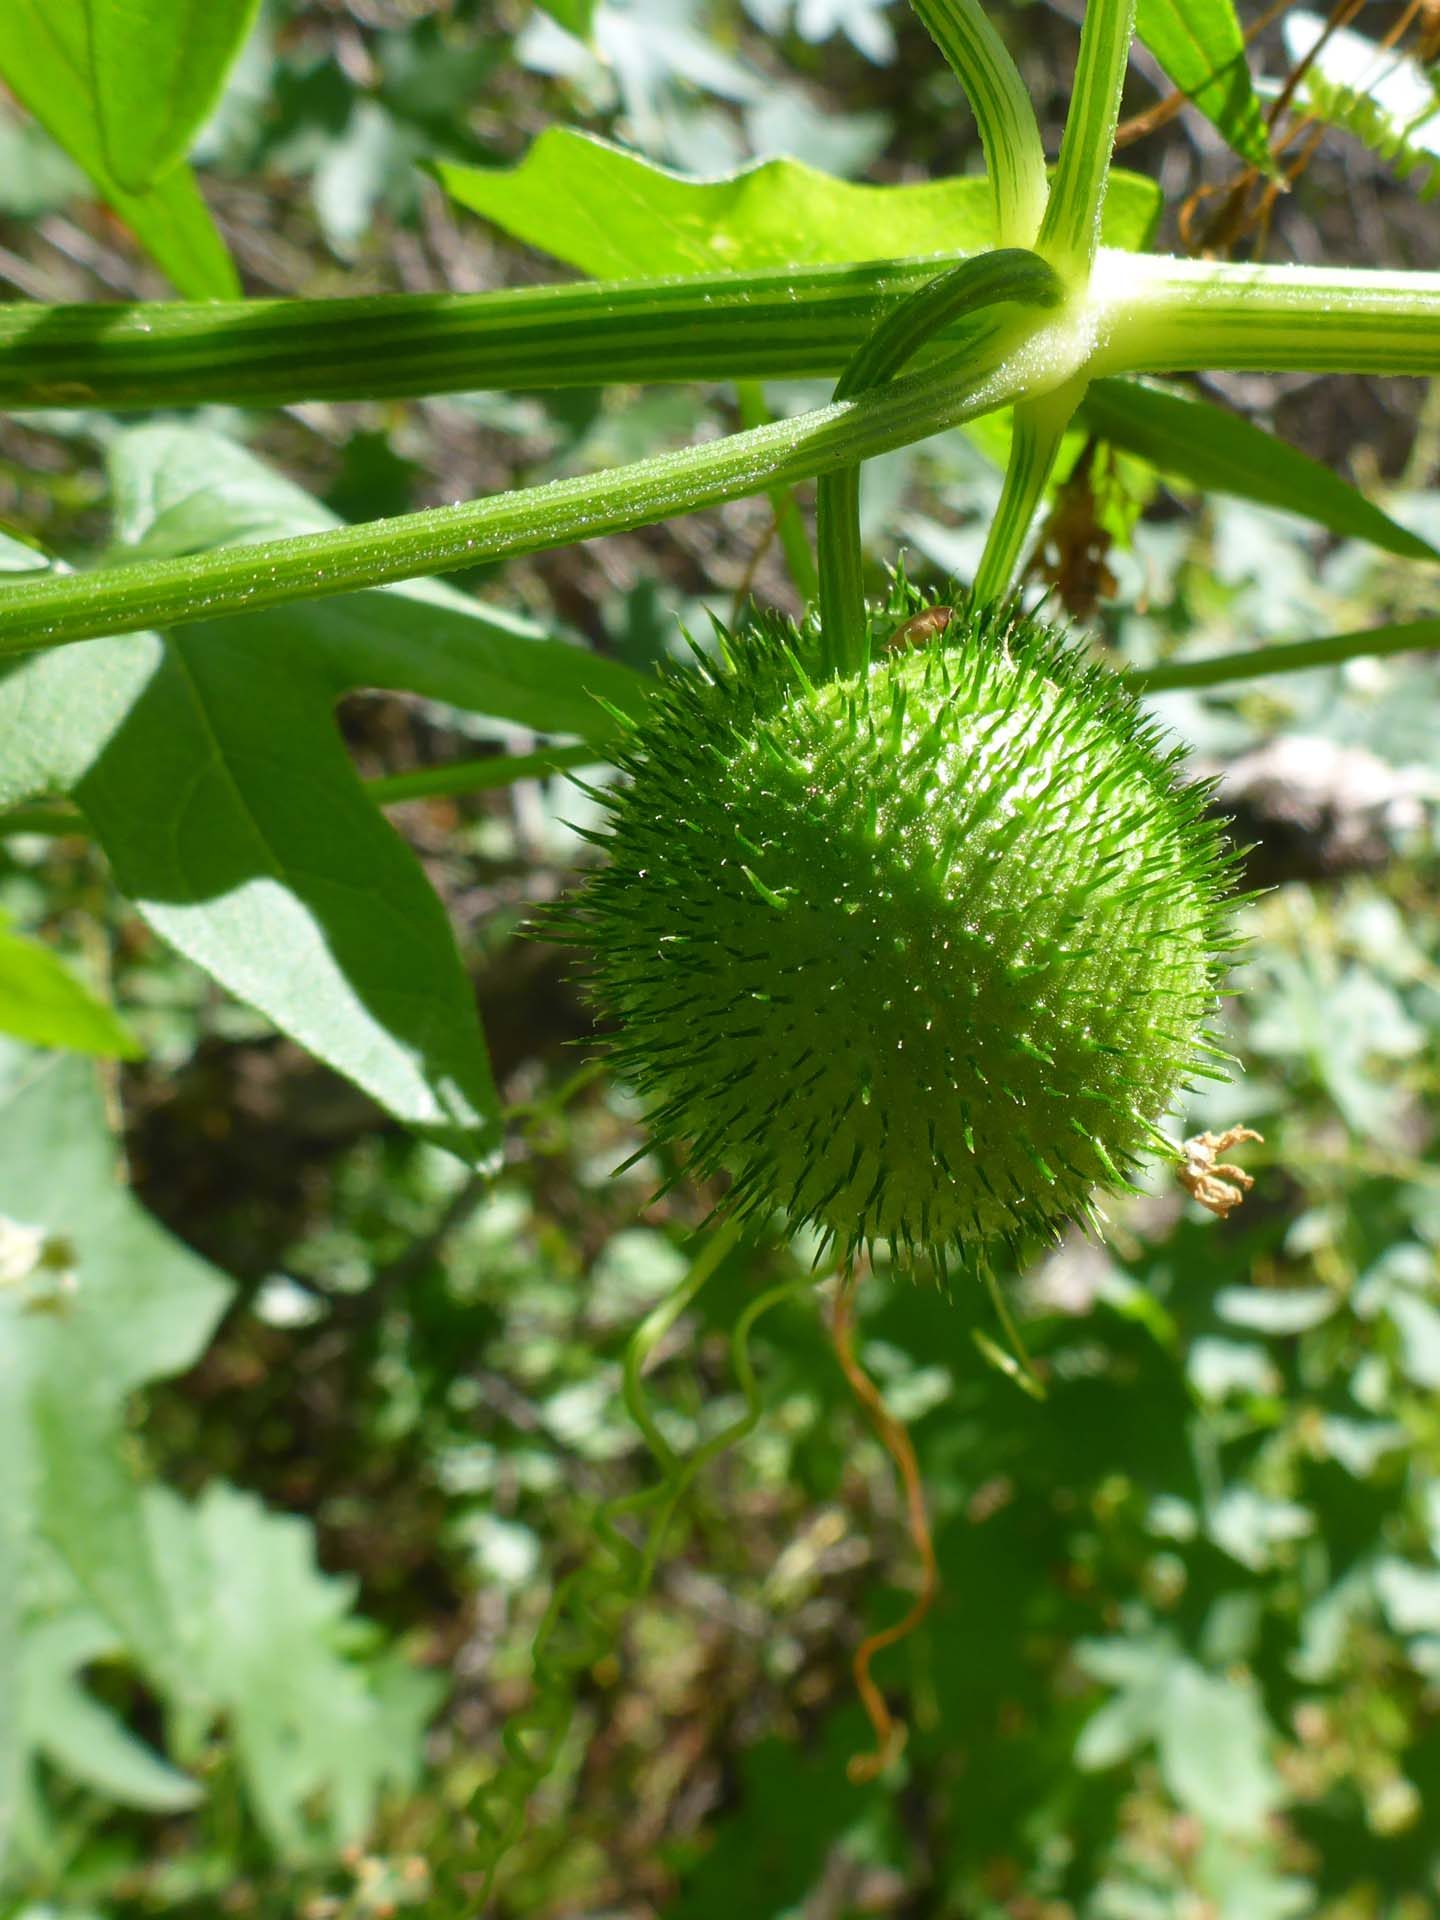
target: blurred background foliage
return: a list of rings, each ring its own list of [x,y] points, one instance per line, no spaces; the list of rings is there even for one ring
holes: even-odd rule
[[[1162,1179],[1117,1210],[1106,1248],[1077,1239],[1007,1284],[1048,1396],[1039,1405],[985,1355],[996,1329],[978,1288],[947,1298],[878,1270],[860,1288],[861,1357],[915,1438],[943,1583],[926,1627],[876,1664],[910,1736],[897,1769],[865,1785],[846,1777],[868,1740],[849,1667],[860,1637],[903,1613],[918,1576],[895,1475],[836,1364],[825,1289],[778,1309],[753,1342],[767,1414],[756,1436],[702,1478],[616,1657],[586,1677],[569,1739],[501,1886],[510,1914],[1015,1920],[1421,1920],[1440,1913],[1440,1171],[1433,1145],[1440,1009],[1435,666],[1408,657],[1153,702],[1219,783],[1258,887],[1228,1023],[1241,1077],[1194,1100],[1186,1127],[1258,1126],[1255,1194],[1222,1223]],[[0,1573],[0,1627],[6,1844],[0,1910],[18,1920],[229,1914],[320,1920],[464,1911],[465,1804],[501,1763],[499,1727],[528,1694],[528,1649],[556,1580],[587,1552],[595,1503],[647,1482],[651,1464],[620,1403],[620,1354],[639,1317],[679,1278],[715,1193],[653,1190],[628,1093],[584,1069],[595,1044],[573,969],[519,933],[527,911],[572,883],[588,802],[559,780],[409,804],[391,814],[450,913],[512,1112],[504,1169],[491,1181],[415,1139],[154,939],[81,837],[11,833],[0,851],[0,910],[121,1010],[105,1070],[16,1050],[0,1064],[0,1213],[45,1229],[0,1242]],[[527,284],[556,270],[450,204],[419,162],[511,163],[553,121],[610,134],[677,168],[711,172],[780,150],[840,174],[901,181],[977,168],[973,126],[917,24],[890,0],[271,1],[194,156],[249,292],[315,294]],[[1271,512],[1173,494],[1132,461],[1079,440],[1036,566],[1124,663],[1424,615],[1434,577]],[[662,388],[199,413],[348,518],[365,518],[619,462],[733,424],[733,392]],[[795,604],[761,499],[469,577],[467,586],[640,666],[676,652],[679,627],[756,596]],[[1383,496],[1397,520],[1440,541],[1440,406],[1402,381],[1209,379],[1207,391]],[[29,299],[155,297],[164,285],[33,123],[0,102],[0,281]],[[1350,103],[1269,226],[1271,256],[1417,264],[1434,258],[1435,213],[1394,179],[1394,151]],[[921,578],[971,571],[998,488],[993,439],[956,433],[871,463],[864,506],[875,566],[902,548]],[[131,428],[73,411],[0,427],[0,520],[13,534],[75,552],[106,537],[106,464]],[[803,1246],[737,1252],[664,1348],[650,1383],[673,1445],[694,1444],[736,1409],[725,1341],[744,1300],[807,1259]],[[397,773],[528,736],[419,699],[357,694],[342,709],[347,743],[365,773]],[[1205,121],[1185,113],[1123,156],[1164,183],[1169,246],[1190,195],[1225,185],[1234,165]],[[997,12],[1054,142],[1079,5],[1034,3]],[[106,1338],[80,1358],[64,1338],[74,1298],[97,1306]],[[1293,19],[1260,35],[1256,70],[1283,74]],[[1141,53],[1127,105],[1141,112],[1165,91]],[[1401,9],[1366,4],[1353,26],[1378,40]],[[4,1463],[44,1460],[32,1505]],[[776,411],[821,397],[795,384],[767,391]],[[119,1128],[132,1189],[109,1182]]]

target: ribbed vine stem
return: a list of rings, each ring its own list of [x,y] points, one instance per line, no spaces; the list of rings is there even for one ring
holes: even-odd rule
[[[1054,270],[1032,253],[1013,247],[978,256],[943,274],[886,318],[858,351],[836,385],[836,402],[883,386],[940,330],[965,314],[1010,301],[1044,309],[1058,304],[1065,290]],[[864,664],[866,625],[859,512],[860,473],[858,463],[820,477],[817,490],[820,619],[827,670],[837,675],[854,671]]]
[[[604,283],[594,282],[463,295],[45,306],[0,302],[0,406],[8,410],[77,407],[116,411],[200,405],[279,406],[308,400],[436,395],[485,389],[558,388],[613,383],[837,376],[880,319],[959,256]],[[1321,372],[1440,374],[1440,274],[1191,261],[1100,248],[1091,285],[1106,372],[1300,369]]]
[[[1173,372],[1200,369],[1434,375],[1440,362],[1440,275],[1344,267],[1253,266],[1102,249],[1091,278],[1088,305],[1095,341],[1089,373]]]
[[[0,589],[0,656],[108,634],[174,625],[331,595],[546,549],[632,528],[826,472],[929,435],[1021,396],[1035,377],[1033,353],[1008,366],[1017,323],[993,319],[982,325],[958,367],[949,360],[877,391],[711,443],[664,454],[610,472],[575,477],[487,499],[314,534],[72,575],[29,576]]]
[[[1087,293],[1032,330],[988,312],[965,317],[948,331],[964,341],[955,358],[927,358],[924,372],[806,415],[623,468],[476,502],[314,535],[72,576],[22,580],[0,587],[0,656],[151,625],[171,625],[372,586],[619,531],[841,468],[1016,400],[1030,399],[1079,375],[1216,369],[1440,374],[1440,275],[1191,262],[1101,249]],[[935,261],[754,276],[726,295],[716,279],[624,289],[623,355],[611,361],[605,319],[617,289],[565,288],[567,324],[529,363],[532,380],[634,376],[644,357],[633,325],[652,294],[665,322],[650,338],[651,378],[675,371],[660,347],[679,330],[685,340],[683,364],[713,373],[796,370],[784,344],[793,324],[800,363],[810,369],[843,366],[889,304],[935,278]],[[326,391],[325,354],[352,352],[341,324],[302,319],[308,352],[276,381],[216,321],[225,308],[182,312],[179,333],[163,335],[164,307],[60,311],[21,323],[39,355],[19,381],[33,396],[49,319],[57,323],[50,342],[74,368],[77,336],[59,346],[78,313],[98,358],[93,385],[67,397],[100,404],[107,378],[158,406],[169,399]],[[381,356],[375,362],[375,391],[419,391],[425,375]],[[147,360],[139,315],[155,316],[159,377],[147,383],[137,371]],[[768,286],[765,331],[747,345],[746,287],[759,298]],[[98,345],[108,324],[133,354],[122,377]],[[4,349],[11,318],[0,309],[0,398],[16,378]],[[203,380],[167,359],[178,340],[205,365]],[[844,317],[820,296],[814,312],[794,296],[801,283],[836,295]],[[461,376],[452,362],[446,377],[453,384],[482,384],[483,367]],[[836,290],[868,287],[858,305]],[[353,362],[345,391],[364,390]],[[594,333],[578,322],[599,313]]]
[[[1077,290],[1085,283],[1097,250],[1100,218],[1110,167],[1122,88],[1133,30],[1136,0],[1086,0],[1075,78],[1060,153],[1036,247]]]
[[[209,403],[272,407],[302,400],[419,396],[485,389],[562,388],[603,383],[835,376],[886,309],[931,279],[943,261],[925,259],[708,273],[656,280],[582,282],[460,295],[404,294],[345,298],[40,306],[29,302],[0,303],[0,404],[8,408],[96,407],[111,411]]]

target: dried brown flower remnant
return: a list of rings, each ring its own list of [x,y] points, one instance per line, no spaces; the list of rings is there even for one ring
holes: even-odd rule
[[[1248,1127],[1234,1126],[1217,1135],[1206,1131],[1185,1140],[1182,1150],[1184,1158],[1176,1173],[1180,1183],[1199,1204],[1224,1219],[1241,1202],[1254,1185],[1253,1177],[1237,1166],[1217,1160],[1218,1155],[1246,1142],[1263,1142],[1263,1136]]]

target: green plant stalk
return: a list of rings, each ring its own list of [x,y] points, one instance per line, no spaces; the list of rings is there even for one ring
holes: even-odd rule
[[[982,605],[1005,598],[1066,432],[1088,384],[1084,377],[1036,400],[1023,402],[1015,408],[1012,443],[1002,490],[974,583],[975,599]]]
[[[958,317],[992,305],[1015,302],[1043,308],[1055,307],[1064,290],[1052,268],[1024,249],[1001,249],[968,260],[938,277],[883,320],[847,366],[835,389],[836,402],[883,388],[938,331]],[[817,490],[820,625],[827,672],[839,674],[855,671],[863,665],[867,626],[859,520],[860,470],[857,464],[820,477]]]
[[[1331,267],[1248,266],[1103,249],[1098,253],[1087,300],[1087,319],[1094,332],[1094,351],[1087,370],[1093,379],[1106,374],[1207,370],[1434,375],[1440,356],[1440,275]]]
[[[0,404],[12,409],[98,407],[109,411],[211,403],[272,407],[302,400],[411,397],[464,391],[836,375],[886,312],[963,254],[619,282],[592,281],[467,295],[394,295],[346,299],[40,306],[27,303],[0,304]]]
[[[372,777],[363,782],[367,794],[377,806],[386,807],[424,798],[450,797],[499,789],[529,778],[542,778],[573,768],[608,764],[605,748],[584,742],[540,748],[532,753],[475,757],[396,775]],[[73,805],[22,806],[0,814],[0,837],[29,834],[53,837],[85,836],[89,830],[84,814]]]
[[[863,546],[860,530],[861,467],[851,464],[818,479],[816,495],[820,634],[823,671],[835,677],[856,669],[863,651],[867,624],[863,571]]]
[[[484,500],[319,533],[73,575],[27,577],[0,589],[0,656],[120,632],[167,626],[314,598],[532,552],[629,529],[824,472],[913,441],[1022,396],[1036,381],[1036,342],[1010,372],[1006,357],[1017,323],[991,322],[984,352],[967,352],[959,369],[945,364],[885,388],[790,419],[595,475],[566,479]],[[1052,344],[1062,357],[1074,345],[1063,332]],[[1074,370],[1063,358],[1052,377],[1065,379]]]
[[[717,1228],[680,1282],[644,1319],[627,1346],[623,1364],[623,1398],[626,1409],[663,1474],[673,1474],[679,1460],[650,1413],[643,1386],[644,1374],[659,1344],[736,1246],[741,1238],[741,1225],[732,1218]]]
[[[746,1402],[746,1411],[680,1460],[647,1551],[647,1571],[652,1575],[656,1558],[679,1504],[700,1469],[747,1436],[756,1428],[762,1412],[749,1345],[750,1334],[760,1318],[785,1300],[813,1289],[817,1276],[808,1273],[772,1287],[751,1301],[738,1318],[731,1340],[731,1366]]]
[[[1138,691],[1147,693],[1231,684],[1252,679],[1337,666],[1356,659],[1440,649],[1440,617],[1293,642],[1288,642],[1193,660],[1166,663],[1149,669],[1131,669],[1126,676]]]
[[[48,806],[36,805],[16,808],[0,815],[0,837],[31,835],[54,838],[88,835],[88,823],[79,810],[63,805]]]
[[[494,790],[526,779],[543,778],[566,769],[605,764],[606,753],[591,742],[574,745],[558,745],[523,754],[498,754],[457,761],[401,774],[369,778],[364,783],[367,794],[376,805],[384,807],[422,798],[449,797],[479,791]]]
[[[1086,0],[1075,77],[1060,153],[1036,247],[1078,292],[1086,283],[1098,246],[1101,210],[1107,185],[1121,95],[1134,25],[1135,0]]]
[[[958,77],[975,117],[995,200],[997,244],[1003,247],[1032,247],[1044,216],[1048,183],[1042,140],[1032,104],[1016,65],[978,0],[911,0],[912,6]]]
[[[0,405],[9,410],[92,407],[112,412],[196,405],[279,406],[308,400],[417,397],[467,391],[811,376],[836,378],[884,315],[963,255],[614,284],[594,282],[472,295],[42,307],[0,303]],[[1092,372],[1223,370],[1440,374],[1440,274],[1202,262],[1102,248],[1097,251],[1089,305],[1103,359]],[[965,339],[964,326],[943,336],[952,345]]]

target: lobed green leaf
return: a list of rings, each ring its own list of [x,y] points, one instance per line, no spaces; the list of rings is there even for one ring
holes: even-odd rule
[[[32,1624],[22,1636],[19,1717],[21,1740],[72,1778],[122,1805],[154,1813],[171,1814],[192,1808],[204,1797],[197,1782],[166,1764],[83,1686],[85,1666],[123,1651],[123,1643],[100,1616],[81,1607]]]
[[[94,1069],[88,1062],[11,1050],[0,1056],[0,1211],[12,1236],[18,1225],[62,1236],[73,1256],[74,1292],[54,1291],[54,1276],[45,1272],[0,1287],[0,1603],[0,1702],[0,1779],[9,1789],[0,1808],[0,1836],[28,1757],[19,1717],[21,1580],[40,1541],[59,1557],[90,1605],[154,1681],[179,1701],[193,1697],[183,1662],[178,1660],[161,1571],[151,1552],[141,1513],[141,1488],[118,1441],[124,1400],[137,1386],[189,1366],[203,1346],[227,1298],[228,1286],[215,1271],[164,1232],[136,1203],[121,1179]]]
[[[300,1517],[267,1511],[255,1496],[223,1484],[213,1484],[193,1506],[156,1486],[146,1501],[149,1533],[178,1600],[180,1646],[205,1702],[228,1719],[251,1802],[268,1840],[283,1859],[327,1858],[363,1838],[382,1790],[406,1791],[415,1781],[422,1729],[437,1705],[442,1683],[393,1655],[357,1659],[353,1580],[328,1576],[318,1567],[313,1529]]]
[[[39,1819],[38,1759],[128,1807],[170,1814],[198,1805],[205,1789],[138,1740],[83,1684],[85,1666],[122,1655],[135,1662],[166,1704],[198,1730],[225,1716],[248,1796],[272,1845],[287,1858],[333,1853],[364,1835],[381,1790],[411,1785],[438,1685],[393,1654],[371,1655],[352,1615],[353,1584],[321,1575],[308,1523],[264,1510],[254,1496],[215,1484],[193,1506],[135,1474],[125,1433],[125,1401],[137,1387],[193,1364],[228,1298],[228,1282],[163,1231],[136,1203],[124,1182],[93,1067],[17,1049],[0,1054],[0,1218],[5,1258],[0,1297],[0,1741],[0,1851],[21,1836],[6,1831],[17,1804]],[[66,1285],[57,1286],[56,1258],[67,1263]]]
[[[450,196],[518,239],[595,278],[618,280],[700,272],[733,272],[933,254],[962,255],[995,246],[998,238],[990,184],[982,175],[883,187],[848,182],[787,158],[765,161],[724,177],[702,180],[675,173],[605,141],[567,128],[543,132],[516,167],[495,170],[438,162],[435,172]],[[1160,189],[1142,176],[1116,170],[1107,202],[1104,238],[1111,247],[1140,248],[1148,241],[1160,213]]]

